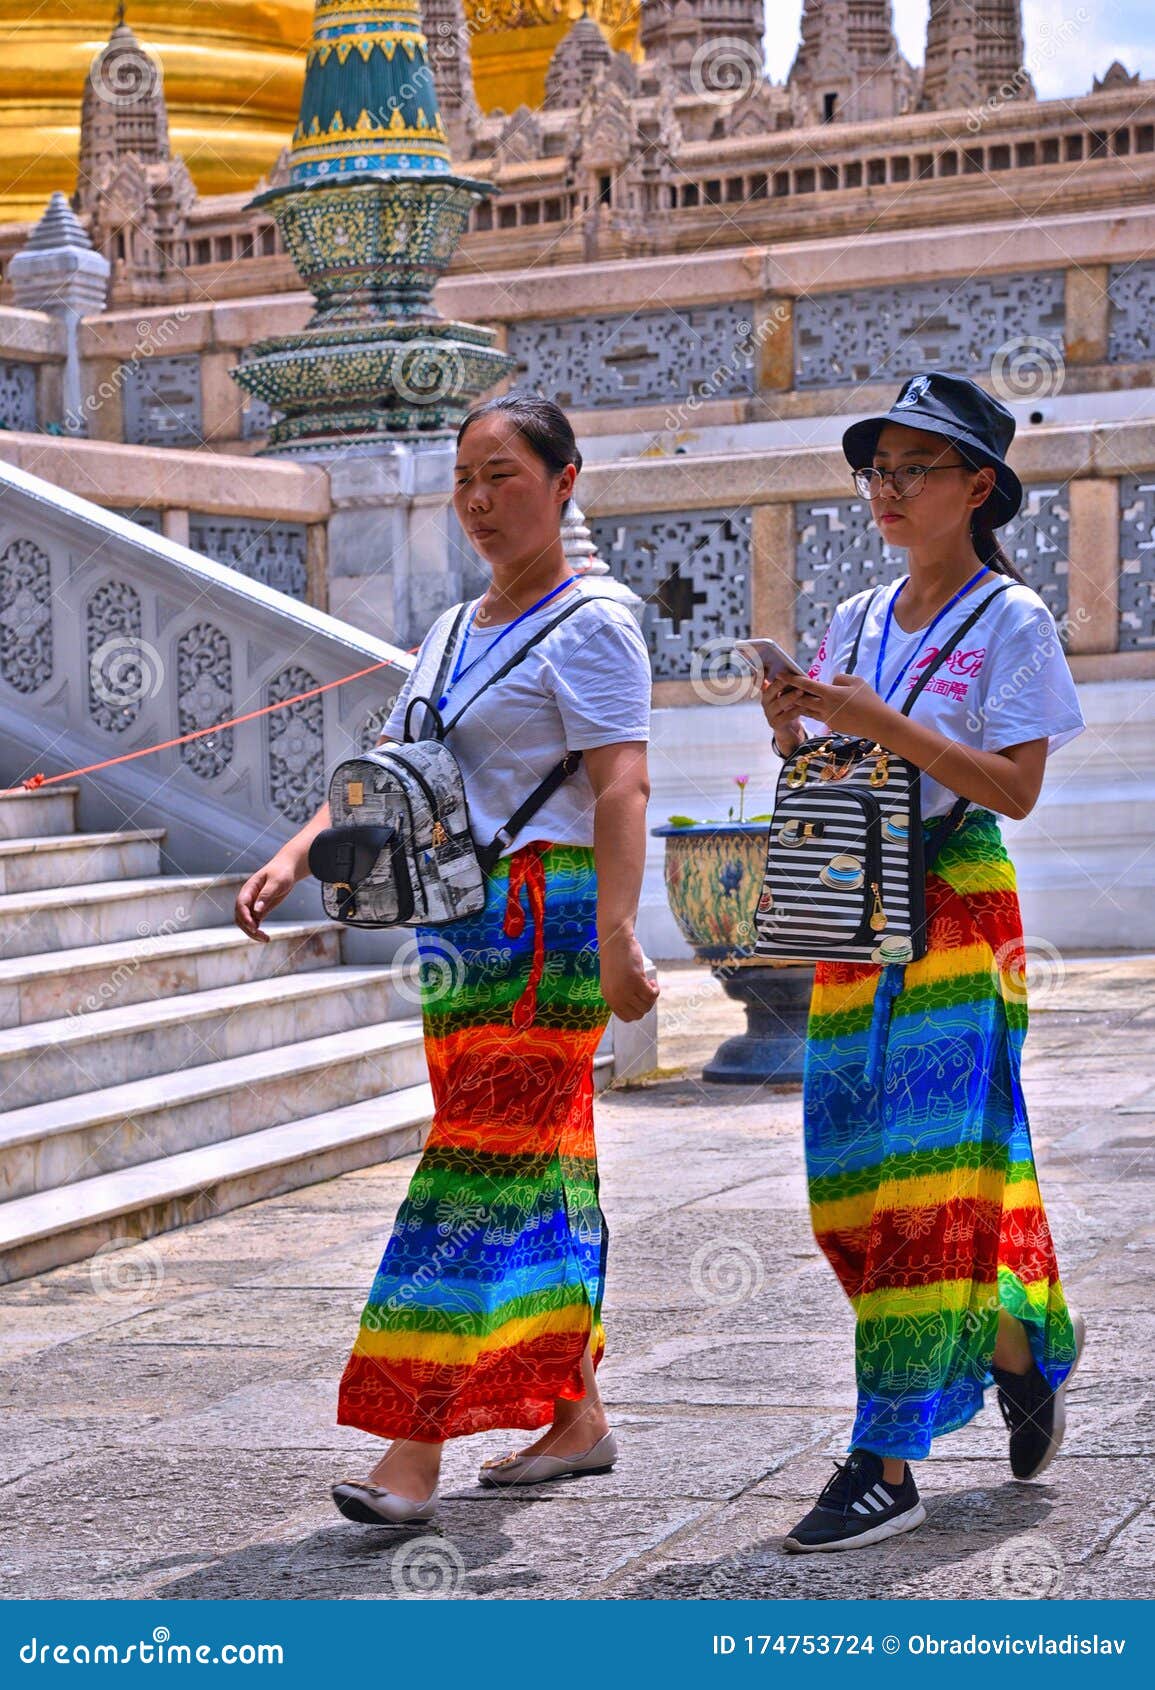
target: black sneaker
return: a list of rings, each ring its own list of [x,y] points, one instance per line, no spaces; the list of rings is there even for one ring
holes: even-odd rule
[[[872,1451],[853,1451],[845,1463],[835,1463],[837,1471],[822,1491],[815,1506],[784,1540],[784,1549],[794,1552],[836,1551],[874,1544],[917,1527],[927,1518],[908,1463],[902,1484],[892,1485],[883,1480],[883,1459]]]
[[[992,1367],[999,1406],[1010,1433],[1010,1463],[1014,1477],[1024,1480],[1039,1476],[1049,1464],[1061,1445],[1065,1429],[1065,1392],[1081,1357],[1085,1338],[1085,1321],[1083,1315],[1072,1315],[1076,1346],[1075,1361],[1061,1386],[1052,1391],[1036,1363],[1025,1376]]]

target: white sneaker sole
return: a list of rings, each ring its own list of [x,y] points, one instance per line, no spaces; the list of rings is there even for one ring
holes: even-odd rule
[[[1051,1440],[1042,1459],[1031,1473],[1018,1478],[1016,1482],[1030,1482],[1039,1477],[1051,1463],[1061,1446],[1065,1433],[1065,1396],[1066,1390],[1078,1367],[1085,1346],[1086,1324],[1083,1314],[1072,1314],[1072,1324],[1075,1332],[1076,1350],[1075,1359],[1069,1372],[1055,1394],[1054,1416]]]
[[[784,1541],[783,1548],[792,1553],[836,1552],[870,1546],[914,1529],[923,1523],[927,1517],[925,1507],[920,1500],[912,1509],[851,1538],[817,1544],[804,1544],[789,1536]]]

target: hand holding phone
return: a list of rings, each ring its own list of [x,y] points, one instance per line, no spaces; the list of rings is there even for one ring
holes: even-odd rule
[[[773,680],[784,674],[806,679],[806,673],[790,655],[774,640],[767,638],[753,638],[735,642],[735,651],[752,666],[760,680]]]

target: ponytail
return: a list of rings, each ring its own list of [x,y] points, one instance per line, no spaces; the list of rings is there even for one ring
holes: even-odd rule
[[[989,506],[989,499],[972,514],[970,529],[972,542],[978,559],[994,572],[1024,584],[1024,578],[1003,549],[998,539]]]
[[[971,540],[979,560],[994,572],[1022,584],[1027,583],[1002,547],[997,536],[994,507],[995,488],[991,494],[972,514],[970,525]],[[955,442],[956,449],[965,462],[976,470],[984,467],[984,462],[967,453],[964,448]]]

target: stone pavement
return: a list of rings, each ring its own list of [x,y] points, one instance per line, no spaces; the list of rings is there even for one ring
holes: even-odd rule
[[[942,1442],[918,1473],[930,1517],[920,1531],[852,1556],[786,1557],[780,1543],[842,1454],[854,1404],[850,1313],[808,1230],[796,1090],[745,1092],[701,1083],[701,1064],[741,1015],[703,969],[664,970],[662,1072],[654,1081],[598,1100],[603,1192],[611,1239],[604,1388],[623,1453],[615,1472],[512,1494],[482,1491],[473,1478],[480,1459],[530,1439],[494,1432],[449,1447],[439,1521],[426,1527],[370,1529],[342,1521],[327,1496],[333,1478],[368,1470],[376,1441],[333,1423],[336,1384],[389,1226],[415,1158],[363,1170],[0,1290],[0,1333],[5,1379],[0,1446],[0,1597],[379,1598],[426,1594],[531,1598],[1140,1596],[1152,1593],[1155,1286],[1155,958],[1052,966],[1036,987],[1026,1077],[1042,1183],[1069,1296],[1089,1317],[1088,1351],[1070,1392],[1068,1441],[1041,1483],[1011,1481],[997,1406]]]

